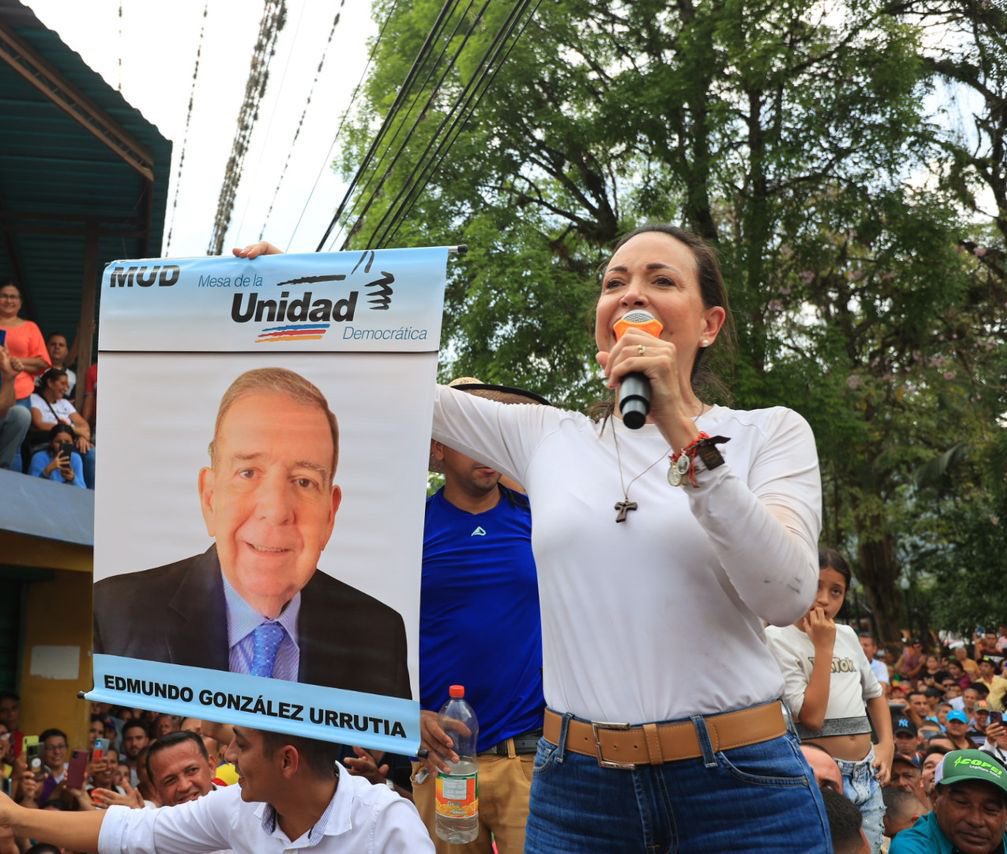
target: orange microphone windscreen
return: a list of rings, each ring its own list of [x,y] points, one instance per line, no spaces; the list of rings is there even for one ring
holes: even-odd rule
[[[628,312],[614,324],[614,330],[617,340],[621,338],[629,328],[638,328],[658,338],[663,329],[663,324],[650,313],[641,309],[633,309]]]

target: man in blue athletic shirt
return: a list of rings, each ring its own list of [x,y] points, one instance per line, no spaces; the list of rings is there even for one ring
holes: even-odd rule
[[[490,852],[494,840],[500,854],[523,852],[533,760],[542,725],[543,709],[541,630],[536,571],[531,548],[531,517],[526,496],[502,484],[501,473],[435,441],[431,446],[431,467],[444,473],[445,486],[427,500],[424,536],[420,628],[420,685],[422,746],[428,751],[427,770],[432,773],[423,783],[414,778],[414,799],[440,853]],[[479,720],[479,838],[468,845],[448,845],[435,835],[434,783],[436,771],[452,759],[451,742],[438,723],[437,712],[446,701],[451,684],[461,684]],[[473,394],[513,404],[549,404],[538,395],[465,378],[450,385]]]

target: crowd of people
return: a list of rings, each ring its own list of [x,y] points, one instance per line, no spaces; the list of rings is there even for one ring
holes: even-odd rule
[[[9,469],[74,487],[93,489],[95,484],[95,453],[94,436],[97,390],[97,366],[93,363],[85,372],[82,412],[73,405],[78,378],[70,366],[73,358],[67,336],[53,331],[46,338],[36,323],[21,316],[23,296],[19,285],[9,281],[0,287],[0,469]]]
[[[801,750],[822,793],[835,852],[900,851],[942,851],[932,840],[947,839],[959,852],[992,852],[1007,830],[1007,810],[1001,802],[983,826],[969,818],[968,798],[951,784],[972,785],[978,814],[983,814],[984,798],[998,782],[980,762],[1003,770],[1007,761],[1007,729],[1002,723],[1007,675],[1007,625],[995,632],[977,633],[971,643],[953,639],[947,647],[935,638],[931,648],[916,639],[907,639],[902,650],[880,649],[871,633],[839,624],[837,631],[855,636],[880,685],[882,702],[887,706],[893,750],[879,787],[880,809],[851,783],[849,761],[836,754],[835,742],[809,731],[801,739]],[[4,789],[19,805],[33,809],[78,812],[122,806],[137,810],[180,805],[238,783],[234,727],[101,703],[91,703],[88,743],[75,748],[63,730],[48,727],[38,734],[37,747],[25,749],[18,695],[0,692],[0,776]],[[349,775],[413,801],[416,776],[407,757],[384,755],[354,747],[334,746],[333,760]],[[6,840],[0,835],[1,854],[42,853],[46,838]],[[989,786],[974,786],[984,777],[947,775],[946,757],[951,755],[992,780]],[[870,823],[876,816],[883,830],[876,841],[867,840]],[[75,777],[71,763],[85,752]],[[806,718],[797,711],[797,727]],[[422,833],[432,833],[432,820]]]
[[[646,851],[951,852],[1002,854],[1007,826],[1003,665],[1007,631],[909,641],[890,655],[867,633],[840,623],[851,574],[841,554],[820,547],[821,484],[814,438],[804,418],[783,406],[746,412],[703,400],[707,349],[731,339],[727,295],[713,248],[682,229],[660,225],[636,229],[618,243],[603,272],[595,319],[596,358],[613,399],[628,384],[650,400],[647,423],[625,424],[613,402],[595,417],[506,396],[477,382],[437,388],[431,454],[445,473],[445,487],[427,502],[420,612],[421,754],[410,770],[405,759],[253,730],[104,708],[94,708],[94,727],[125,762],[85,768],[91,779],[79,787],[63,786],[58,817],[46,816],[63,766],[11,764],[10,779],[21,809],[1,800],[0,827],[72,848],[154,850],[159,840],[172,850],[279,850],[293,842],[323,851],[464,849],[441,844],[408,801],[424,804],[424,779],[458,758],[435,712],[449,680],[466,681],[488,734],[477,744],[488,814],[472,852]],[[204,782],[178,786],[165,761],[176,756]],[[66,738],[47,730],[42,763],[66,753]],[[249,259],[279,250],[260,242],[235,253]],[[352,830],[367,839],[322,842],[321,835]],[[696,649],[695,640],[716,631],[716,644]],[[227,785],[230,762],[241,786]]]
[[[184,813],[164,813],[155,818],[152,811],[179,806],[213,795],[198,811],[204,835],[225,834],[210,849],[265,850],[263,839],[284,839],[282,850],[304,833],[342,837],[336,850],[369,852],[433,850],[427,831],[409,802],[409,788],[395,790],[394,779],[409,783],[408,763],[350,748],[170,715],[92,703],[88,747],[73,749],[64,731],[52,727],[39,733],[36,745],[27,745],[19,728],[20,702],[17,694],[0,693],[0,774],[5,792],[28,816],[29,833],[21,836],[0,824],[0,854],[42,853],[98,849],[127,851],[152,850],[167,843],[168,833],[189,843],[198,841],[191,814],[175,828],[171,822]],[[264,803],[270,805],[274,827],[267,832],[250,812],[242,823],[234,821],[236,809],[258,809]],[[53,812],[77,816],[55,824],[43,814]],[[39,815],[38,824],[32,826],[32,815]],[[218,816],[216,823],[204,813]]]
[[[875,817],[882,822],[883,836],[867,847],[849,847],[850,851],[889,851],[904,854],[958,850],[983,854],[1001,850],[1007,825],[1007,730],[1002,723],[1007,675],[1007,624],[993,632],[979,626],[970,640],[947,633],[927,640],[908,638],[899,650],[881,650],[869,630],[859,631],[859,643],[875,675],[888,710],[893,749],[887,775],[878,780],[877,795],[883,806],[878,811],[875,799],[861,799],[853,786],[851,800],[860,802],[864,830],[868,830]],[[851,795],[851,788],[841,772],[843,762],[823,747],[821,738],[802,738],[802,748],[821,786]],[[961,789],[969,780],[945,774],[945,756],[981,769],[985,762],[992,771],[980,770],[987,777],[969,778],[973,783],[987,779],[994,788],[975,786],[974,809],[962,818],[957,812],[968,812],[968,800]],[[853,628],[840,626],[839,630],[856,637]],[[1004,781],[999,797],[994,786]],[[833,677],[843,668],[832,665]]]

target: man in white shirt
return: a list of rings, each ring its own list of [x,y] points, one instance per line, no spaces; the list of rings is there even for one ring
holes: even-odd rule
[[[310,849],[313,854],[401,852],[433,852],[433,844],[412,803],[384,787],[350,775],[335,762],[339,746],[235,726],[228,756],[239,771],[239,785],[220,789],[171,809],[145,810],[111,807],[107,811],[57,812],[22,808],[0,794],[0,829],[11,828],[17,836],[37,837],[73,850],[149,852],[168,850],[182,854],[228,849],[249,854],[268,854],[297,848]]]
[[[878,651],[878,649],[875,638],[868,632],[860,632],[859,635],[860,644],[875,675],[883,690],[883,696],[888,697],[890,692],[890,685],[888,669],[886,664],[875,657]]]

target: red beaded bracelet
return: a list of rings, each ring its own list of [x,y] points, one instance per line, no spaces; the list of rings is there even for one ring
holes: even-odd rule
[[[686,480],[692,487],[697,487],[695,458],[699,455],[708,471],[723,465],[724,460],[716,445],[730,441],[729,437],[718,436],[712,437],[702,430],[695,439],[679,451],[673,452],[670,458],[670,464],[668,474],[668,483],[673,486],[679,486]]]

